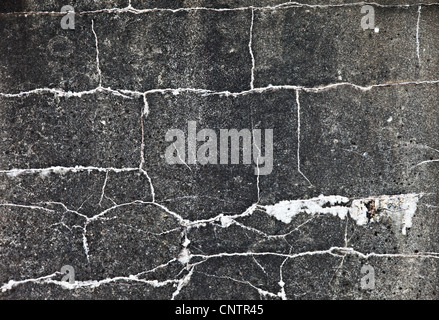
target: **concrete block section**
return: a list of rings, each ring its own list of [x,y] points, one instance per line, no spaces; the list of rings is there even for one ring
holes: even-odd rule
[[[1,170],[20,169],[38,169],[56,166],[67,167],[83,166],[120,168],[127,167],[138,167],[140,162],[141,132],[140,116],[143,109],[143,99],[129,99],[104,93],[97,93],[80,97],[72,97],[68,98],[49,93],[40,93],[17,98],[1,98],[1,128],[2,132],[0,166]]]
[[[114,88],[122,88],[143,91],[159,88],[174,88],[185,87],[237,91],[250,89],[252,63],[248,45],[251,19],[251,12],[229,12],[191,11],[174,13],[170,12],[154,12],[135,16],[131,13],[115,15],[107,14],[96,16],[96,31],[100,42],[101,64],[104,85]]]
[[[0,272],[0,282],[7,283],[13,279],[17,281],[40,276],[42,274],[52,274],[60,270],[65,265],[75,264],[77,273],[83,273],[86,266],[86,259],[83,251],[81,230],[77,228],[69,230],[60,223],[61,213],[49,209],[26,207],[16,207],[6,206],[2,204],[0,217],[2,238],[0,242],[1,247]],[[36,298],[31,292],[24,295],[31,298]],[[64,220],[65,225],[69,225],[67,216]],[[71,220],[71,226],[77,221]]]
[[[130,203],[136,201],[151,201],[151,192],[146,176],[138,171],[122,172],[90,170],[75,170],[59,172],[49,170],[32,173],[23,173],[19,175],[0,173],[1,189],[1,203],[8,204],[32,204],[50,209],[55,209],[60,213],[72,210],[90,218],[99,214],[103,211],[113,207],[117,204]],[[77,217],[79,222],[84,222],[84,218]],[[59,221],[65,221],[60,214]]]
[[[92,30],[91,18],[85,16],[75,19],[75,30],[63,30],[61,26],[62,16],[36,15],[27,16],[7,15],[0,15],[0,61],[2,61],[0,71],[0,93],[16,93],[45,87],[58,88],[68,91],[81,91],[96,88],[99,83],[96,60],[96,53],[95,40]]]
[[[93,221],[87,226],[87,236],[89,240],[89,258],[93,276],[101,279],[110,278],[123,273],[136,275],[138,274],[147,279],[149,275],[144,271],[153,269],[158,266],[163,265],[163,270],[174,278],[178,274],[171,275],[172,263],[168,269],[165,264],[171,261],[182,270],[179,261],[172,261],[181,251],[181,236],[182,228],[171,215],[152,205],[133,205],[117,208],[108,213],[109,220]],[[131,245],[136,242],[136,246]]]
[[[439,116],[437,106],[438,84],[429,84],[376,88],[365,92],[346,86],[319,93],[301,93],[301,125],[301,168],[303,172],[320,192],[326,194],[340,194],[357,197],[384,194],[394,194],[414,192],[430,192],[437,176],[434,166],[438,155],[438,133],[437,128]],[[424,181],[418,181],[421,173]]]
[[[392,8],[374,7],[375,22],[372,29],[362,30],[362,20],[366,14],[361,14],[361,5],[350,7],[331,7],[317,8],[303,7],[273,10],[256,11],[253,35],[253,50],[256,64],[255,75],[255,87],[274,85],[297,85],[310,87],[340,82],[347,82],[363,85],[406,81],[431,80],[437,76],[436,65],[426,63],[421,74],[417,53],[418,7]],[[424,7],[426,13],[437,9],[434,7]],[[423,46],[427,46],[431,42],[426,40]]]
[[[266,175],[262,170],[259,178],[260,203],[265,204],[270,204],[285,200],[301,198],[306,195],[309,184],[303,176],[297,171],[298,165],[297,157],[298,145],[298,106],[296,100],[296,92],[293,90],[279,90],[275,91],[268,91],[263,94],[259,94],[261,101],[252,107],[252,115],[255,128],[269,128],[273,130],[273,161],[272,170]],[[260,150],[263,154],[268,150]]]
[[[418,43],[419,57],[421,68],[421,75],[425,78],[429,77],[433,79],[438,78],[439,68],[439,55],[437,54],[439,51],[439,35],[437,31],[439,28],[439,6],[434,6],[430,7],[422,7],[420,12],[419,21]]]
[[[240,214],[257,201],[257,177],[252,153],[250,163],[243,163],[243,146],[242,139],[238,148],[233,148],[230,139],[228,148],[224,148],[225,152],[224,164],[221,164],[221,130],[227,130],[236,129],[238,133],[242,130],[247,132],[251,138],[252,127],[251,108],[261,103],[262,97],[258,95],[249,95],[237,97],[207,96],[191,93],[182,93],[178,95],[166,94],[147,95],[149,114],[145,120],[145,166],[155,188],[156,200],[161,203],[165,203],[167,207],[193,220],[210,218],[224,212]],[[211,130],[216,136],[216,143],[212,139],[213,147],[207,153],[203,152],[201,147],[205,145],[201,139],[196,144],[196,150],[191,147],[193,139],[189,137],[188,122],[196,125],[197,135],[204,129]],[[183,138],[182,149],[177,153],[173,146],[178,139],[172,135],[169,130],[180,130]],[[200,163],[200,155],[217,152],[212,161],[204,165]],[[168,150],[172,151],[174,160],[181,158],[181,163],[169,164],[166,154]],[[233,151],[237,151],[239,155],[238,163],[232,163],[231,155]],[[166,141],[166,134],[170,134],[170,141]],[[253,152],[253,147],[250,143],[248,150]],[[194,163],[193,155],[195,155],[198,162]]]

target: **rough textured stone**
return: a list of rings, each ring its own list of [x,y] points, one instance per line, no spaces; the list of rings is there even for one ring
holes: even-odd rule
[[[76,12],[88,11],[105,9],[116,8],[118,7],[121,8],[128,6],[130,0],[102,0],[98,1],[86,0],[75,0],[70,2],[66,2],[61,0],[49,0],[45,1],[31,0],[19,0],[17,1],[4,1],[0,6],[0,12],[36,12],[40,11],[55,12],[60,12],[62,7],[68,5],[73,6]]]
[[[138,167],[140,159],[140,145],[142,137],[140,126],[140,117],[143,107],[142,99],[125,100],[124,98],[98,94],[69,98],[58,97],[50,94],[42,94],[13,99],[9,98],[2,98],[2,143],[2,154],[1,161],[2,167],[6,169],[23,168],[43,168],[55,166],[62,166],[131,167]]]
[[[52,87],[75,91],[82,91],[98,85],[98,78],[96,72],[94,37],[90,30],[91,20],[89,16],[78,19],[74,31],[60,29],[60,17],[44,16],[27,16],[3,15],[0,20],[0,35],[2,42],[0,49],[0,57],[2,64],[0,69],[1,81],[0,88],[3,93],[13,93],[30,90],[37,88]]]
[[[286,3],[281,0],[75,1],[75,30],[61,29],[63,1],[2,1],[0,12],[0,299],[437,299],[439,287],[438,137],[439,6],[432,1],[378,1],[374,4],[377,30],[362,30],[362,4],[344,0]],[[198,130],[212,129],[220,140],[220,129],[273,130],[273,170],[267,175],[260,174],[254,158],[247,164],[209,164],[189,163],[189,155],[182,154],[183,164],[169,164],[164,155],[173,142],[164,139],[169,129],[179,129],[188,137],[188,121],[195,121]],[[364,288],[364,267],[374,267],[375,288]],[[74,284],[63,280],[62,266],[72,266],[75,272]],[[260,155],[268,151],[264,142]]]
[[[260,11],[256,13],[254,34],[256,67],[256,85],[260,86],[289,84],[294,85],[312,86],[325,85],[338,82],[348,82],[360,85],[371,85],[380,83],[425,80],[434,79],[436,69],[432,68],[420,70],[416,52],[417,8],[377,8],[375,12],[378,34],[373,30],[363,31],[359,22],[363,18],[359,8],[305,8],[284,9]],[[379,17],[386,17],[382,21]]]
[[[217,12],[196,11],[179,13],[163,12],[155,12],[139,16],[128,14],[113,15],[105,14],[96,17],[96,30],[101,43],[101,62],[104,85],[114,88],[144,91],[157,88],[176,88],[183,87],[238,91],[249,89],[250,63],[243,64],[244,61],[250,62],[250,56],[248,47],[250,14],[246,12]]]

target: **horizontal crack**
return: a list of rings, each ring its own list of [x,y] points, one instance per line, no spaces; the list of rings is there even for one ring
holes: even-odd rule
[[[17,286],[29,283],[40,284],[51,284],[59,286],[66,289],[73,290],[83,288],[95,288],[105,284],[124,282],[137,282],[156,287],[161,287],[169,285],[177,285],[177,289],[172,296],[173,299],[178,295],[183,287],[188,284],[196,266],[205,263],[208,259],[228,257],[251,257],[272,256],[283,257],[289,259],[294,259],[304,257],[320,255],[330,255],[336,257],[342,257],[348,255],[356,256],[360,258],[367,259],[374,257],[379,258],[393,258],[416,259],[439,259],[439,253],[431,252],[412,254],[395,254],[363,253],[349,247],[332,247],[326,250],[322,250],[310,251],[293,254],[287,254],[272,252],[257,252],[235,253],[222,253],[211,255],[192,255],[191,258],[200,258],[203,260],[190,266],[190,272],[181,279],[169,279],[164,281],[150,280],[145,280],[138,277],[144,274],[152,271],[145,271],[136,275],[122,276],[101,280],[77,281],[72,284],[61,281],[53,280],[53,278],[60,275],[60,272],[56,272],[47,276],[31,279],[17,281],[11,280],[7,283],[3,284],[0,288],[2,292],[8,291]],[[174,259],[166,263],[153,269],[154,271],[165,266],[175,261]],[[272,296],[280,296],[266,292],[266,291],[260,292]],[[259,291],[260,289],[253,287]]]
[[[364,86],[359,85],[352,83],[344,82],[319,86],[311,87],[292,85],[271,85],[238,92],[224,91],[216,91],[207,89],[187,88],[173,88],[153,89],[145,91],[140,91],[124,89],[116,89],[100,87],[90,90],[77,92],[65,91],[61,89],[49,88],[39,88],[17,93],[0,93],[0,97],[11,98],[18,98],[34,94],[51,93],[56,94],[62,97],[81,97],[85,95],[89,95],[99,93],[108,93],[127,98],[139,97],[154,93],[164,94],[168,93],[176,95],[183,93],[192,93],[204,95],[237,96],[241,96],[254,93],[263,93],[268,91],[285,90],[301,90],[307,92],[315,93],[346,86],[354,88],[363,91],[369,91],[376,88],[416,85],[432,85],[439,84],[439,80],[426,80],[422,81],[411,81],[393,82]]]
[[[58,174],[64,174],[72,172],[72,173],[97,171],[98,172],[113,172],[117,173],[139,171],[139,168],[115,168],[111,167],[103,168],[105,167],[83,166],[65,167],[57,166],[52,167],[42,168],[18,169],[0,170],[0,174],[5,174],[10,177],[13,178],[23,174],[39,174],[46,175],[51,173]]]
[[[234,11],[261,10],[272,10],[294,8],[298,7],[311,8],[324,8],[351,7],[370,5],[383,8],[405,8],[423,6],[434,6],[439,5],[439,3],[426,3],[402,4],[382,4],[375,2],[366,2],[361,2],[334,4],[308,4],[296,2],[287,2],[271,6],[246,6],[231,8],[198,7],[176,8],[175,9],[169,8],[154,8],[136,9],[130,5],[124,8],[112,8],[92,10],[77,12],[75,13],[79,15],[86,15],[102,13],[118,14],[122,13],[143,14],[155,12],[168,12],[175,13],[193,11],[233,12]],[[66,13],[54,11],[25,11],[21,12],[14,12],[0,13],[0,16],[16,15],[21,16],[46,15],[65,15]]]

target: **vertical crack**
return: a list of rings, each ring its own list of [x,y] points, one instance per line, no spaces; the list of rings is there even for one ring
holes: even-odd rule
[[[155,203],[155,190],[151,179],[147,171],[144,169],[145,159],[144,153],[145,149],[145,138],[144,119],[148,116],[150,111],[146,95],[146,92],[143,96],[144,105],[142,110],[140,119],[141,125],[141,132],[142,138],[141,136],[140,158],[140,162],[139,169],[141,173],[145,175],[149,183],[150,189],[151,190],[152,202]]]
[[[301,170],[300,150],[301,142],[301,108],[299,94],[299,90],[297,89],[295,90],[296,94],[297,114],[297,167],[298,171],[307,181],[312,187],[313,185],[310,181],[304,174]]]
[[[105,191],[108,179],[109,171],[107,171],[106,174],[102,189],[100,200],[98,204],[100,206],[101,206],[103,199],[105,196]]]
[[[249,50],[252,62],[251,75],[250,89],[253,90],[254,88],[254,84],[255,76],[254,78],[255,66],[255,59],[252,47],[253,40],[253,36],[254,18],[254,8],[251,9],[252,16],[250,30],[250,31]]]
[[[94,20],[92,20],[92,31],[94,35],[95,39],[96,53],[96,61],[97,69],[99,80],[99,84],[98,88],[102,88],[102,73],[100,67],[99,51],[99,47],[98,38],[94,28]]]
[[[251,118],[252,132],[253,148],[256,148],[258,151],[258,155],[256,161],[256,167],[257,179],[256,183],[257,191],[257,204],[259,204],[260,200],[260,164],[261,150],[259,146],[257,144],[255,138],[254,132],[255,126],[254,128],[253,113],[253,109],[251,105],[250,108],[250,114]]]
[[[419,66],[421,66],[420,47],[420,23],[421,15],[422,5],[419,5],[418,10],[417,28],[416,33],[417,52],[417,55]]]

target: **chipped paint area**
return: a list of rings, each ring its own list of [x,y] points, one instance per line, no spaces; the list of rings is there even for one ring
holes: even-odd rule
[[[387,195],[371,197],[359,199],[351,199],[341,196],[320,196],[316,198],[305,200],[282,201],[274,205],[263,207],[269,215],[287,224],[291,223],[292,219],[300,213],[304,213],[312,215],[327,214],[338,217],[343,220],[349,215],[360,226],[364,226],[371,222],[378,222],[386,220],[390,220],[400,228],[403,235],[407,235],[407,229],[412,228],[412,219],[416,213],[418,201],[422,196],[422,194],[402,194],[400,195]]]

